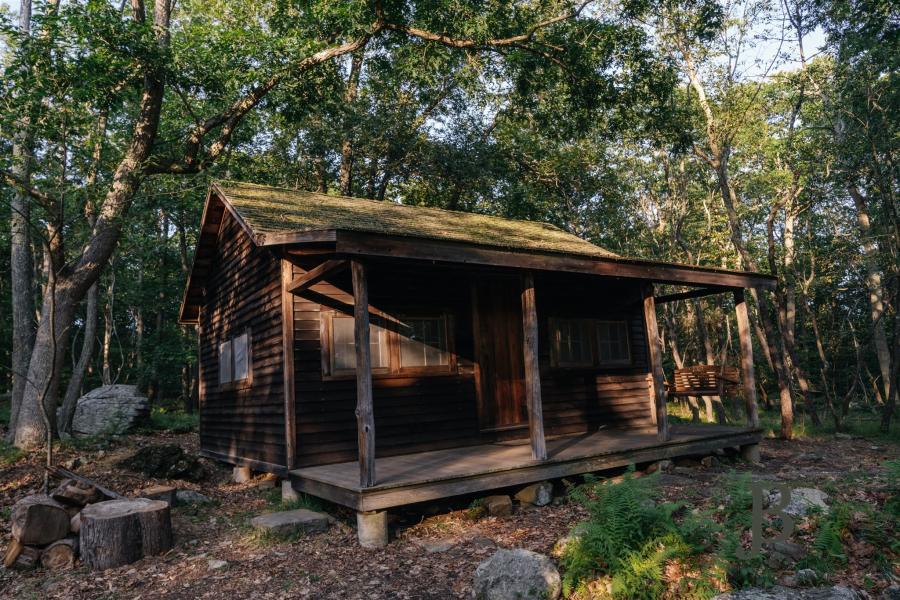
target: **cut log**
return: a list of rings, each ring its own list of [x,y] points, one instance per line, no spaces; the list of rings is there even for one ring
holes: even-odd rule
[[[83,562],[93,570],[105,569],[131,563],[147,555],[158,554],[172,549],[173,541],[170,512],[168,502],[140,498],[113,500],[90,505],[81,512],[80,544]]]
[[[71,532],[77,534],[80,532],[81,524],[81,519],[80,512],[71,517],[70,522],[70,528]]]
[[[45,470],[55,477],[61,479],[71,479],[89,485],[93,485],[102,495],[105,499],[116,499],[123,498],[123,496],[102,486],[96,482],[88,478],[82,476],[58,466],[45,467]]]
[[[78,507],[82,507],[88,504],[99,502],[103,499],[103,495],[94,485],[73,480],[74,479],[66,479],[51,493],[51,497],[61,503]]]
[[[30,546],[22,546],[22,547],[16,558],[9,568],[19,570],[30,570],[36,568],[39,562],[41,555],[41,550],[38,548]]]
[[[4,555],[3,567],[7,568],[11,568],[20,554],[22,553],[24,546],[22,543],[17,540],[13,539],[8,546]]]
[[[140,490],[136,495],[140,497],[156,500],[166,501],[171,507],[175,504],[177,491],[175,487],[164,485],[156,485]]]
[[[40,558],[42,566],[47,569],[53,571],[65,570],[73,568],[78,555],[79,542],[77,537],[73,536],[69,536],[52,544],[43,550]]]
[[[70,517],[64,506],[57,502],[47,495],[32,495],[24,498],[14,505],[11,518],[13,537],[24,545],[47,545],[64,537],[69,533],[70,523]]]

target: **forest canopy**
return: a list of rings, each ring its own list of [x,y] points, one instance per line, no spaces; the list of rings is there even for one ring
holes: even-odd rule
[[[898,26],[897,5],[886,0],[654,0],[485,2],[474,0],[398,0],[225,2],[221,0],[20,1],[0,11],[0,213],[9,225],[0,230],[0,390],[10,393],[10,440],[20,447],[40,446],[49,432],[67,431],[77,396],[102,383],[136,383],[156,404],[192,407],[197,393],[196,332],[176,322],[208,183],[219,178],[549,222],[619,254],[764,272],[778,276],[778,290],[752,294],[752,320],[762,403],[781,413],[781,435],[790,438],[795,411],[815,423],[830,419],[839,430],[853,404],[876,412],[887,430],[897,398],[900,363],[900,205],[898,201]],[[721,301],[692,299],[659,307],[667,370],[687,364],[735,364],[738,353],[732,310]]]

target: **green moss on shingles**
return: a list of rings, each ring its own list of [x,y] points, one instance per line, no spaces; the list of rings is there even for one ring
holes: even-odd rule
[[[550,224],[427,207],[403,205],[391,202],[337,196],[230,181],[219,181],[216,186],[256,235],[286,234],[322,230],[354,231],[415,238],[458,242],[513,250],[542,251],[598,257],[616,257],[612,253]]]

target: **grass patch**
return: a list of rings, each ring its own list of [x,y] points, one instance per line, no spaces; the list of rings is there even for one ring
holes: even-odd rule
[[[199,424],[199,414],[195,413],[191,414],[180,410],[172,410],[161,407],[154,407],[151,412],[146,428],[152,431],[167,431],[173,433],[188,433],[197,431]]]
[[[4,441],[0,440],[0,466],[7,467],[16,463],[28,454],[26,452],[14,446],[9,444]]]

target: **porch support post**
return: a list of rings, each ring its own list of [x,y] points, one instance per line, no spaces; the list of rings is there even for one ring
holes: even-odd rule
[[[357,419],[360,477],[360,486],[364,488],[373,486],[376,480],[375,467],[375,438],[371,368],[368,289],[365,265],[357,260],[352,260],[351,266],[354,301],[354,331],[356,366],[357,400],[356,415]]]
[[[735,289],[734,294],[735,306],[741,356],[742,382],[744,401],[748,428],[759,428],[759,421],[752,340],[747,304],[743,289]]]
[[[662,442],[670,439],[667,415],[667,393],[665,389],[665,380],[662,363],[663,350],[659,336],[653,285],[650,283],[646,283],[643,290],[643,302],[644,318],[649,349],[649,355],[652,377],[652,387],[658,438]]]
[[[521,297],[524,334],[524,370],[525,388],[531,446],[533,459],[542,461],[547,459],[543,420],[538,348],[538,323],[536,309],[534,278],[532,273],[528,272],[524,275]]]

